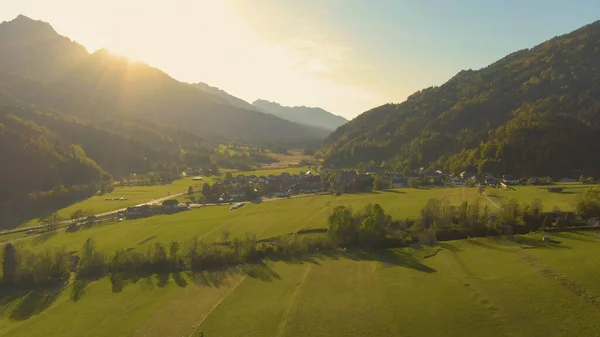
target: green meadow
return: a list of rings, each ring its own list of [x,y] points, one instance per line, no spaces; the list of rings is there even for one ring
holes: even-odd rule
[[[600,311],[600,239],[595,232],[551,233],[553,243],[542,242],[540,233],[514,237],[491,237],[442,242],[438,247],[389,249],[373,253],[342,252],[289,261],[267,261],[262,265],[251,265],[209,272],[155,275],[126,283],[124,287],[115,289],[108,277],[80,286],[71,282],[62,289],[39,290],[18,294],[0,294],[0,336],[201,336],[304,336],[598,336]],[[79,251],[87,238],[94,238],[98,249],[111,253],[120,248],[144,249],[156,242],[168,243],[175,240],[185,244],[196,237],[208,242],[218,241],[225,230],[233,238],[251,234],[260,239],[289,234],[304,229],[326,228],[328,214],[337,205],[360,207],[368,203],[378,203],[396,219],[416,219],[428,199],[443,199],[455,204],[466,201],[491,204],[473,188],[404,189],[358,194],[307,196],[246,205],[231,211],[228,206],[207,206],[176,214],[98,224],[73,233],[61,232],[38,236],[15,243],[21,249],[63,248],[69,251]],[[498,204],[514,198],[524,203],[539,198],[547,210],[557,207],[570,211],[583,186],[572,184],[561,193],[550,193],[543,187],[517,187],[513,190],[487,189],[486,193]]]
[[[513,238],[504,237],[482,238],[443,242],[437,248],[409,249],[392,249],[370,254],[341,253],[335,256],[317,256],[301,261],[271,262],[261,265],[209,273],[148,277],[114,291],[109,280],[105,278],[87,285],[78,301],[72,300],[74,286],[41,294],[35,292],[16,298],[3,298],[0,307],[0,335],[15,336],[190,336],[306,336],[597,336],[600,329],[600,285],[594,281],[600,279],[600,239],[592,232],[553,234],[554,243],[543,243],[540,235],[534,234]]]
[[[87,238],[93,238],[99,248],[111,251],[121,248],[143,248],[156,242],[167,243],[171,241],[188,242],[197,237],[209,242],[219,240],[224,230],[228,231],[232,237],[244,237],[247,233],[255,235],[259,239],[292,233],[305,229],[326,228],[327,218],[334,207],[342,205],[359,208],[369,203],[378,203],[396,219],[414,219],[418,217],[421,209],[430,198],[441,198],[457,204],[463,201],[472,201],[481,199],[475,188],[439,188],[437,189],[399,189],[381,192],[358,194],[308,196],[288,199],[276,199],[258,204],[249,203],[239,209],[231,210],[229,205],[217,206],[207,206],[176,214],[155,216],[147,218],[95,225],[90,228],[82,228],[75,233],[57,232],[37,237],[18,243],[36,248],[63,247],[70,251],[79,250]]]
[[[530,202],[535,199],[541,200],[545,211],[551,211],[556,207],[563,211],[574,211],[576,206],[577,196],[590,187],[590,185],[585,185],[577,183],[567,183],[548,186],[514,186],[507,189],[495,188],[486,188],[485,192],[496,204],[500,205],[511,199],[515,199],[519,202]],[[558,188],[564,188],[561,193],[553,193],[548,191],[548,188]]]

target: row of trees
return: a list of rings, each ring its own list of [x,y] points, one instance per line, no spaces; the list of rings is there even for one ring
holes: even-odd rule
[[[482,207],[477,203],[465,202],[455,205],[443,200],[430,199],[423,208],[417,221],[395,220],[377,204],[369,204],[357,210],[344,206],[335,207],[328,218],[327,237],[294,236],[266,241],[259,241],[251,236],[229,240],[229,233],[223,233],[221,242],[209,243],[196,239],[185,245],[175,241],[168,245],[157,243],[142,251],[120,249],[111,255],[98,250],[93,240],[89,239],[85,242],[78,257],[63,250],[46,250],[35,252],[20,250],[10,243],[4,246],[2,254],[2,268],[1,281],[3,287],[29,287],[53,285],[67,280],[74,271],[78,280],[90,280],[110,274],[113,280],[135,279],[156,273],[202,270],[259,262],[263,259],[275,259],[308,254],[344,247],[372,250],[384,247],[406,246],[416,241],[426,244],[434,244],[439,240],[448,240],[472,237],[519,233],[542,230],[552,226],[561,227],[559,211],[543,212],[543,204],[538,200],[521,204],[514,200],[507,201],[497,215],[492,215],[487,205]],[[578,211],[587,216],[600,216],[600,186],[587,191],[578,203]]]
[[[145,251],[138,251],[126,249],[118,249],[112,256],[97,249],[95,242],[91,239],[87,239],[82,248],[79,256],[72,255],[63,250],[44,250],[35,253],[21,250],[9,243],[4,248],[2,254],[2,263],[1,286],[8,288],[28,288],[61,284],[68,280],[74,271],[76,280],[92,280],[108,275],[114,280],[138,279],[145,276],[154,274],[187,271],[197,271],[222,268],[248,263],[255,263],[265,258],[276,259],[302,255],[335,248],[328,240],[317,238],[292,236],[286,239],[279,239],[267,242],[258,242],[256,238],[249,235],[242,239],[238,238],[215,243],[207,243],[195,238],[187,246],[175,241],[168,245],[157,243],[151,246]]]

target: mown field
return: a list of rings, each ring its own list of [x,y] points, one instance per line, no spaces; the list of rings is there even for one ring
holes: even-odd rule
[[[89,284],[77,302],[72,299],[73,292],[82,290],[72,286],[52,292],[35,292],[16,298],[3,297],[0,301],[0,335],[9,336],[199,336],[201,331],[204,336],[525,336],[597,336],[600,329],[600,283],[599,239],[593,232],[583,233],[553,233],[554,243],[542,243],[540,234],[522,236],[517,240],[501,237],[444,242],[437,248],[387,250],[374,254],[319,256],[302,261],[270,262],[262,266],[210,273],[154,276],[115,290],[107,278]]]

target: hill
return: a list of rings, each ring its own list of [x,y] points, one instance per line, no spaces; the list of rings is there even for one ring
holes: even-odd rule
[[[29,119],[20,117],[32,112],[20,107],[0,104],[0,153],[2,160],[0,167],[0,203],[0,228],[27,218],[30,214],[50,211],[94,194],[108,181],[109,175],[90,158],[80,146],[68,143],[58,135]]]
[[[324,137],[324,133],[263,113],[234,106],[224,99],[204,92],[191,85],[177,81],[158,69],[139,62],[131,61],[102,49],[90,55],[82,46],[55,32],[49,24],[20,16],[13,20],[0,24],[0,47],[3,51],[0,61],[0,70],[37,83],[38,94],[24,93],[10,83],[3,83],[5,91],[10,92],[23,101],[55,109],[68,114],[86,115],[87,119],[104,118],[119,119],[135,116],[144,121],[172,125],[211,138],[220,137],[235,141],[265,144],[300,143]]]
[[[322,128],[329,130],[335,130],[340,126],[348,122],[345,118],[334,114],[317,107],[310,107],[298,106],[292,107],[282,106],[277,103],[259,99],[253,102],[252,105],[257,108],[284,119],[299,123]]]
[[[529,175],[572,176],[585,172],[589,174],[600,174],[600,160],[596,154],[600,148],[600,22],[595,22],[566,35],[556,37],[530,49],[518,51],[478,71],[469,70],[460,72],[443,85],[422,90],[412,95],[404,103],[383,105],[366,112],[340,128],[328,137],[324,150],[327,162],[339,165],[355,165],[362,161],[393,161],[398,167],[419,168],[444,168],[456,173],[469,169],[501,174],[506,173]]]

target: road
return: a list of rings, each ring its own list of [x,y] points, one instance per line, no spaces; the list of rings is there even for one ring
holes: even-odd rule
[[[307,194],[302,194],[281,198],[271,198],[263,199],[264,202],[268,202],[306,197],[330,194],[326,192],[321,193]],[[188,192],[184,192],[157,199],[154,199],[144,203],[136,205],[135,206],[149,205],[159,203],[165,200],[177,197],[185,194]],[[13,243],[43,235],[47,233],[39,233],[37,234],[29,235],[25,237],[0,242],[0,246],[4,245],[8,243]],[[32,227],[22,228],[10,231],[2,232],[4,234],[23,232],[28,230],[45,228],[45,225]],[[95,216],[101,219],[115,214],[126,209],[125,207],[121,209],[115,210],[108,212],[97,214]],[[218,206],[218,204],[191,204],[191,208],[199,208],[205,206]],[[66,220],[59,223],[64,225],[69,224],[73,221],[69,220]],[[54,230],[56,232],[67,230],[67,227],[62,227]],[[81,221],[86,220],[86,218],[75,219]],[[228,203],[223,203],[220,205],[225,205]]]
[[[157,199],[153,199],[144,203],[138,204],[133,206],[151,205],[154,204],[159,203],[168,199],[175,198],[179,196],[187,194],[187,192],[184,192],[176,194],[171,195],[161,198]],[[46,225],[40,225],[38,226],[26,227],[9,230],[0,232],[0,235],[16,233],[32,230],[42,229],[46,227]],[[103,218],[111,216],[126,210],[126,208],[119,209],[103,213],[96,214],[95,216],[98,218]],[[57,226],[62,226],[67,225],[73,222],[79,222],[87,220],[86,216],[81,218],[72,220],[65,220],[58,222]]]

